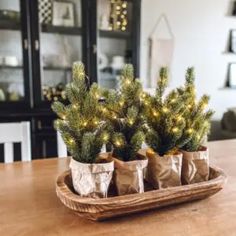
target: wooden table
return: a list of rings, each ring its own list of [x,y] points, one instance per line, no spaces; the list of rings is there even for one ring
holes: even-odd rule
[[[229,140],[209,143],[211,158],[211,162],[224,170],[228,175],[228,182],[223,190],[211,198],[191,203],[188,203],[149,212],[118,218],[103,222],[92,222],[79,217],[62,205],[62,204],[57,198],[55,192],[55,181],[58,174],[68,168],[68,158],[56,159],[38,160],[27,163],[0,164],[0,236],[19,235],[64,235],[76,235],[83,236],[90,235],[113,236],[117,235],[122,236],[127,235],[131,236],[146,235],[150,236],[154,235],[175,236],[183,235],[196,236],[215,236],[219,235],[232,236],[236,236],[236,140]]]

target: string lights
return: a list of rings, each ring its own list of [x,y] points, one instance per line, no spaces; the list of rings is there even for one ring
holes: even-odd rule
[[[163,113],[168,113],[169,109],[167,107],[163,107],[162,109]]]
[[[74,140],[71,138],[70,137],[69,142],[70,144],[74,144]]]
[[[104,133],[102,138],[104,142],[107,142],[109,139],[109,134],[108,133]]]
[[[77,104],[73,104],[72,107],[73,109],[77,109],[78,107],[78,105]]]
[[[172,129],[173,133],[176,133],[180,130],[176,127],[175,127]]]
[[[182,120],[184,118],[181,116],[177,116],[176,119],[178,122]]]
[[[186,131],[190,134],[192,134],[194,130],[191,128],[190,128]]]
[[[153,115],[153,116],[157,117],[158,116],[158,112],[154,110],[152,111]]]
[[[110,15],[110,24],[109,29],[111,30],[118,31],[116,30],[126,31],[127,29],[128,22],[127,13],[127,1],[119,0],[111,0],[110,3],[110,10],[111,8]]]
[[[119,147],[121,146],[121,142],[118,140],[116,140],[115,144],[118,148]]]
[[[128,121],[129,125],[133,125],[134,124],[134,120],[133,119],[129,119]]]

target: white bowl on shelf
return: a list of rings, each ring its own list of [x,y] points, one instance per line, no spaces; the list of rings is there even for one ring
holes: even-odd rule
[[[4,55],[2,64],[8,66],[15,66],[19,65],[19,63],[17,57],[13,56],[5,56]]]

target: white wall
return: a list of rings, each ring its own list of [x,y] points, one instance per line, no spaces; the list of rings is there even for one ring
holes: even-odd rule
[[[236,61],[236,56],[225,54],[228,42],[229,34],[229,30],[236,28],[236,17],[230,17],[229,13],[232,2],[231,0],[180,0],[176,1],[172,0],[142,0],[142,7],[141,36],[141,77],[145,86],[147,79],[148,38],[157,20],[162,13],[166,14],[172,29],[175,39],[175,45],[173,61],[171,71],[172,75],[170,83],[170,87],[178,86],[184,82],[184,76],[186,68],[190,66],[194,66],[196,71],[196,84],[199,94],[208,93],[211,97],[211,101],[210,105],[216,112],[215,119],[220,119],[224,111],[229,107],[236,106],[236,90],[227,90],[223,89],[227,76],[227,71],[228,63]]]

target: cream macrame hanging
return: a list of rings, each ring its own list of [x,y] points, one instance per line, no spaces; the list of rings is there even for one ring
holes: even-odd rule
[[[165,66],[169,67],[170,68],[172,61],[174,49],[174,36],[171,29],[169,22],[165,14],[162,14],[158,19],[156,24],[155,25],[153,30],[150,35],[149,40],[149,74],[149,87],[155,87],[157,82],[160,67]]]

